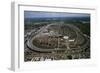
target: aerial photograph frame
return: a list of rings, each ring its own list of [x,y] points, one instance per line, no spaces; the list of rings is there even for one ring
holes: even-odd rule
[[[92,32],[94,32],[95,31],[93,26],[96,24],[96,19],[95,21],[96,16],[95,12],[95,8],[86,6],[81,6],[79,7],[74,5],[73,7],[67,6],[66,7],[60,6],[48,6],[38,5],[34,5],[31,3],[12,3],[12,27],[12,35],[13,39],[12,43],[12,47],[11,54],[12,52],[11,63],[11,69],[13,70],[30,69],[34,69],[40,67],[44,68],[52,65],[52,67],[55,65],[59,66],[62,65],[62,66],[85,65],[94,64],[96,59],[95,60],[96,51],[94,51],[94,50],[91,44],[92,44],[92,39],[90,38],[93,38]]]

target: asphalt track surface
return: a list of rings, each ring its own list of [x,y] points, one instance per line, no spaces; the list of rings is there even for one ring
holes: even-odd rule
[[[52,23],[50,24],[49,24],[40,28],[40,29],[35,32],[34,31],[34,30],[30,32],[30,39],[29,37],[26,43],[27,46],[32,50],[42,52],[51,52],[55,50],[56,49],[45,49],[39,48],[32,43],[35,38],[41,35],[38,34],[42,34],[44,30],[48,28],[53,25],[57,25],[57,23]],[[68,24],[63,24],[71,28],[77,36],[75,39],[75,40],[76,45],[79,41],[80,42],[84,41],[83,42],[85,41],[85,43],[78,48],[72,48],[70,49],[80,50],[81,51],[83,49],[87,48],[87,45],[89,45],[89,41],[90,43],[88,36],[82,33],[76,26]],[[63,49],[58,49],[59,51],[62,50],[66,50],[62,48]]]

